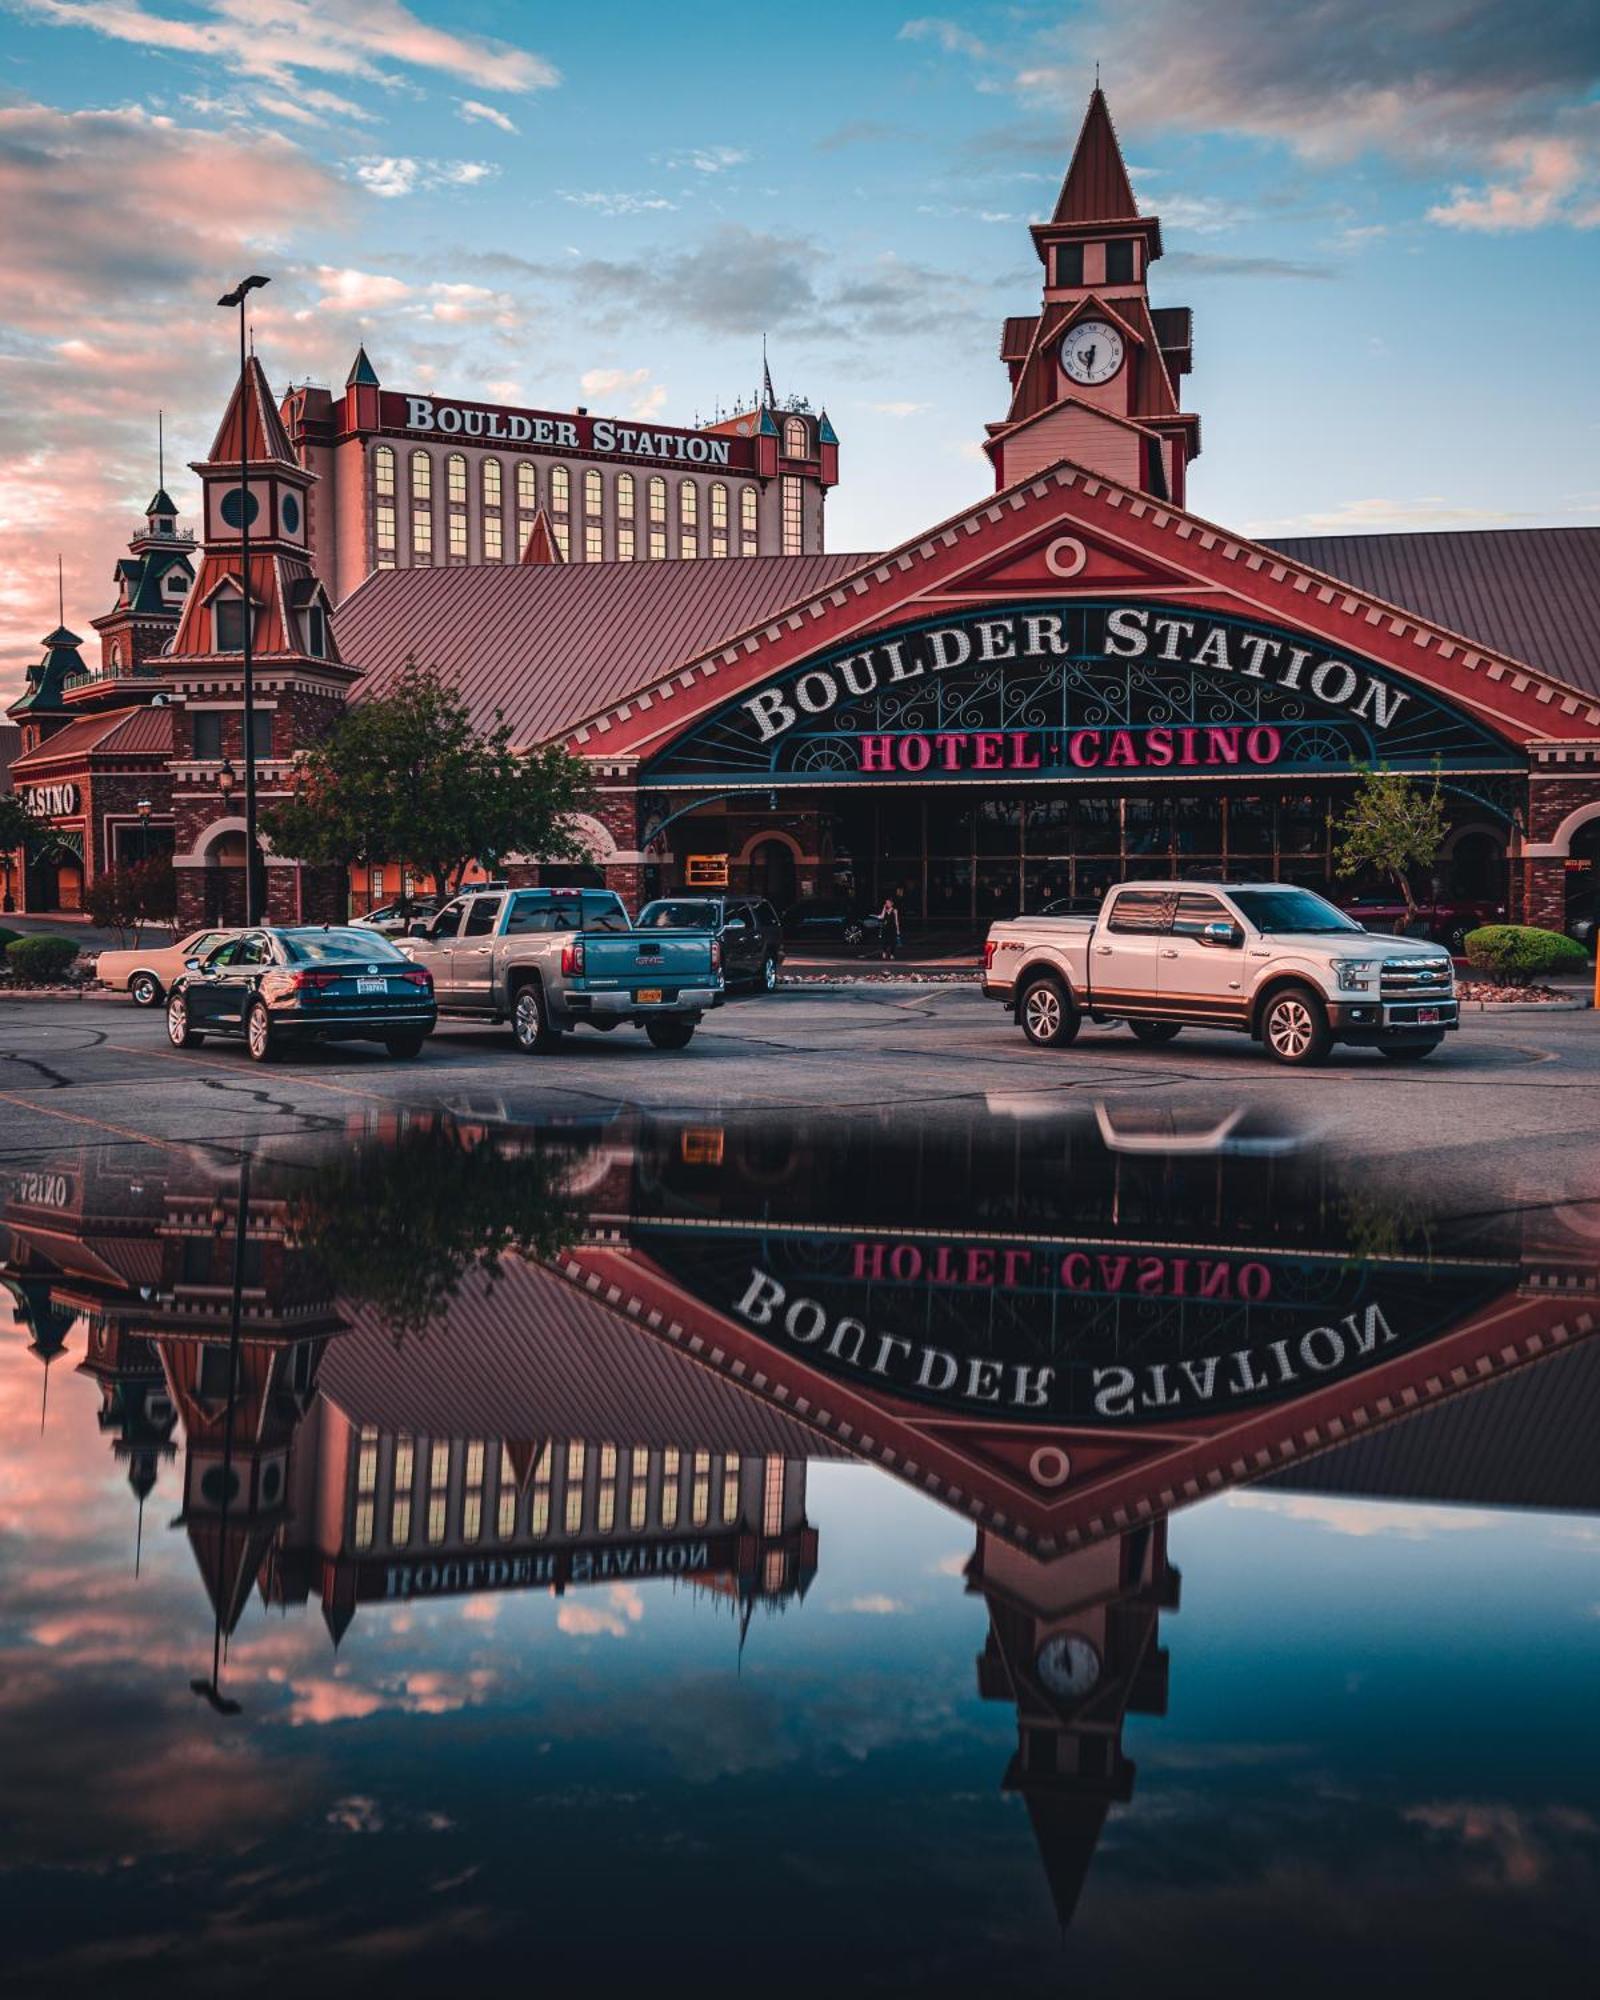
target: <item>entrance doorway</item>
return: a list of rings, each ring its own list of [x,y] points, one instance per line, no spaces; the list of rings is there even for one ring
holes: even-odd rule
[[[1593,952],[1596,947],[1597,920],[1600,916],[1600,820],[1590,820],[1571,837],[1569,853],[1564,865],[1565,891],[1565,927],[1568,933],[1579,938]]]
[[[760,841],[752,850],[749,861],[750,878],[749,887],[751,895],[763,897],[781,912],[796,900],[797,879],[794,854],[787,842],[774,839]]]

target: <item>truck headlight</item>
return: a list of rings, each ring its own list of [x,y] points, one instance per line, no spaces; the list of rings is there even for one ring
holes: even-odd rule
[[[1372,976],[1376,969],[1376,961],[1361,959],[1333,960],[1332,969],[1341,990],[1360,992],[1371,990]]]

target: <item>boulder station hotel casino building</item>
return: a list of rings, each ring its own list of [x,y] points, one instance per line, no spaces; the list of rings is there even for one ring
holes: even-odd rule
[[[342,398],[301,388],[277,406],[255,361],[201,464],[204,523],[191,550],[164,492],[122,563],[96,670],[58,628],[11,714],[24,731],[13,782],[48,814],[53,832],[21,866],[27,908],[71,907],[86,874],[158,842],[173,846],[186,918],[242,909],[242,821],[229,788],[242,755],[237,464],[242,423],[251,464],[251,574],[263,807],[293,782],[294,759],[350,703],[384,691],[412,656],[453,673],[482,721],[503,710],[520,745],[563,740],[592,764],[596,800],[581,824],[588,865],[560,870],[638,897],[691,883],[770,895],[898,896],[909,922],[961,928],[1138,875],[1286,879],[1334,889],[1335,823],[1364,765],[1440,776],[1450,821],[1436,886],[1556,928],[1592,891],[1600,818],[1600,528],[1526,529],[1255,541],[1190,513],[1185,496],[1201,428],[1178,395],[1192,358],[1190,313],[1147,299],[1161,223],[1137,208],[1104,97],[1094,91],[1054,212],[1030,232],[1043,270],[1039,307],[1002,328],[1010,404],[986,432],[996,491],[885,554],[825,551],[822,496],[837,477],[837,442],[825,415],[779,409],[765,387],[752,409],[695,432],[384,391],[363,351]],[[395,872],[350,884],[268,854],[269,910],[319,917],[397,888]],[[538,879],[537,858],[501,858],[512,880]]]

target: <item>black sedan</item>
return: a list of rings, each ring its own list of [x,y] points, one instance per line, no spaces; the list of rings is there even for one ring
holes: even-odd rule
[[[309,1040],[373,1040],[382,1042],[393,1057],[415,1057],[436,1025],[437,1013],[431,973],[409,961],[393,944],[368,928],[332,927],[261,928],[236,935],[189,965],[172,986],[167,1003],[167,1032],[174,1047],[194,1047],[211,1034],[243,1037],[252,1060],[268,1062],[288,1043]]]

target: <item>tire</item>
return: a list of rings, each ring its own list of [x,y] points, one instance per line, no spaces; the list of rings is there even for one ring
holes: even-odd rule
[[[269,1012],[264,1003],[258,1000],[251,1004],[246,1017],[246,1047],[251,1060],[259,1064],[272,1063],[278,1051]]]
[[[776,958],[770,954],[763,959],[758,977],[759,986],[761,991],[769,994],[775,991],[779,982],[779,970]]]
[[[422,1035],[410,1034],[385,1037],[385,1046],[390,1057],[398,1059],[414,1059],[421,1054],[425,1039]]]
[[[1078,1011],[1057,980],[1047,977],[1038,977],[1029,982],[1018,1000],[1017,1019],[1027,1041],[1037,1047],[1066,1047],[1076,1038],[1080,1023]]]
[[[158,979],[149,971],[141,971],[134,974],[128,984],[127,990],[134,1005],[141,1008],[149,1008],[158,1004],[163,996],[163,990]]]
[[[188,1011],[186,1001],[182,994],[175,994],[169,998],[166,1011],[166,1022],[169,1041],[175,1048],[191,1048],[201,1046],[204,1039],[202,1034],[191,1029],[188,1024]]]
[[[516,989],[512,1002],[512,1035],[518,1049],[525,1054],[547,1053],[557,1045],[560,1034],[550,1028],[541,990],[537,981],[529,979]]]
[[[1261,1017],[1261,1037],[1271,1057],[1288,1067],[1310,1067],[1324,1061],[1333,1042],[1322,1002],[1307,985],[1284,986],[1271,996]]]
[[[651,1020],[644,1025],[647,1037],[654,1048],[664,1051],[675,1051],[684,1049],[691,1043],[695,1030],[695,1023],[667,1020]]]
[[[1128,1025],[1136,1040],[1142,1043],[1156,1045],[1168,1043],[1176,1039],[1181,1031],[1181,1024],[1161,1021],[1130,1021]]]
[[[1380,1054],[1390,1061],[1402,1063],[1413,1063],[1421,1061],[1431,1054],[1441,1045],[1442,1037],[1437,1037],[1429,1040],[1402,1043],[1378,1044]]]

